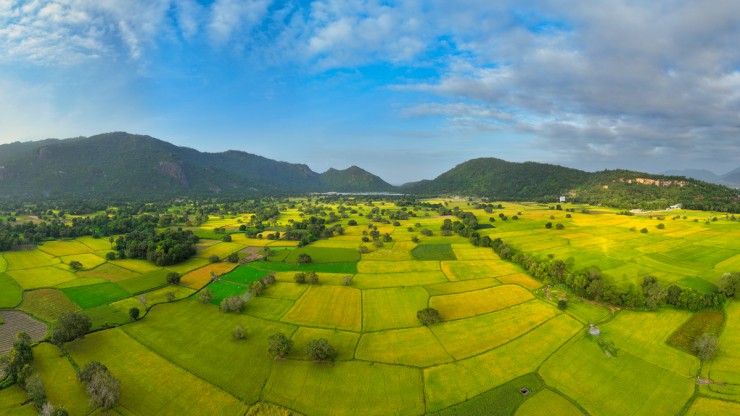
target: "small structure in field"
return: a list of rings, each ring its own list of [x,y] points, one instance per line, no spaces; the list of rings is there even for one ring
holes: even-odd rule
[[[599,336],[600,334],[600,330],[593,324],[589,324],[589,333],[594,336]]]
[[[566,202],[566,196],[560,196],[559,198],[559,202],[563,203]]]

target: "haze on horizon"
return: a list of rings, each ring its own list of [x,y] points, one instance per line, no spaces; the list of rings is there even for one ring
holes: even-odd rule
[[[671,169],[708,169],[720,175],[740,166],[740,2],[728,0],[707,3],[684,1],[631,2],[620,0],[607,3],[531,1],[315,1],[311,2],[154,0],[104,1],[94,0],[0,1],[0,143],[124,131],[148,135],[180,145],[211,152],[236,149],[279,160],[307,164],[315,171],[358,165],[395,184],[433,177],[470,158],[484,157],[553,163],[588,170],[626,168],[655,173]]]

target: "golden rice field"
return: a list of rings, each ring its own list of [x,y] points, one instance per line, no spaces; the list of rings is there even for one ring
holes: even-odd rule
[[[72,415],[102,414],[91,409],[83,386],[76,381],[75,369],[95,359],[104,363],[121,382],[121,399],[110,415],[254,415],[258,414],[335,415],[465,415],[469,414],[554,415],[740,415],[740,307],[736,301],[727,304],[717,357],[704,363],[694,356],[667,344],[667,340],[694,315],[667,307],[654,311],[615,310],[580,299],[563,288],[549,288],[513,263],[501,259],[489,248],[474,247],[464,237],[440,235],[440,227],[445,218],[424,209],[396,225],[371,223],[393,238],[379,247],[363,240],[371,207],[357,205],[358,212],[341,220],[345,233],[295,250],[297,242],[251,238],[237,230],[252,214],[213,216],[196,231],[215,236],[222,227],[232,234],[232,242],[202,239],[195,257],[166,269],[141,260],[104,260],[111,242],[90,237],[46,242],[35,249],[0,254],[0,308],[21,310],[52,325],[67,311],[89,314],[97,331],[66,345],[67,357],[54,344],[35,345],[35,370],[40,373],[51,403],[64,405]],[[704,222],[705,213],[686,211],[663,214],[665,218],[617,215],[599,206],[600,214],[581,212],[584,207],[562,204],[576,212],[554,211],[543,205],[507,203],[490,213],[475,209],[464,200],[447,200],[448,206],[476,213],[484,236],[499,238],[521,253],[564,260],[571,272],[597,265],[613,283],[638,283],[647,274],[688,287],[712,287],[722,273],[740,268],[740,225],[728,221]],[[277,281],[247,303],[241,313],[223,313],[215,303],[200,303],[194,295],[205,288],[223,297],[246,292],[249,283],[273,270]],[[0,415],[36,414],[23,389],[11,386],[0,390]],[[208,261],[212,254],[222,258],[246,248],[259,252],[265,246],[277,249],[269,261],[258,260],[247,265]],[[326,339],[338,352],[334,364],[309,361],[305,353],[306,345],[318,338]],[[294,343],[285,359],[272,359],[267,350],[268,338],[279,331]],[[426,326],[418,321],[417,311],[429,307],[438,310],[442,321]],[[278,228],[303,219],[296,208],[286,208],[276,220]],[[295,273],[314,269],[320,277],[317,285],[294,283]],[[163,276],[172,271],[182,274],[180,286],[167,286]],[[308,265],[296,264],[298,253],[312,253],[318,260]],[[147,314],[131,323],[127,311],[135,306]],[[238,324],[245,329],[245,338],[237,341],[231,333]],[[596,323],[601,331],[598,339],[588,334],[589,323]],[[563,223],[563,230],[545,229],[546,222]],[[568,308],[556,307],[559,297],[568,297]],[[69,268],[71,260],[83,263],[80,271]],[[383,210],[399,210],[392,202],[384,202]],[[520,393],[521,387],[534,388],[527,396]],[[698,386],[696,376],[712,380]],[[421,234],[421,228],[433,231],[431,236]]]

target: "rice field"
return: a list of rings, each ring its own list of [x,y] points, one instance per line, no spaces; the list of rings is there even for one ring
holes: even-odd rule
[[[345,234],[297,248],[297,242],[250,238],[236,231],[244,215],[215,217],[195,231],[210,239],[201,240],[197,256],[164,269],[142,260],[104,260],[111,246],[107,238],[48,241],[34,250],[1,253],[0,271],[0,308],[17,308],[53,325],[64,312],[79,311],[89,316],[98,331],[65,346],[78,366],[99,359],[121,380],[123,394],[114,412],[121,415],[256,414],[263,410],[278,413],[400,415],[525,415],[740,414],[740,360],[735,347],[740,341],[740,309],[735,301],[726,307],[724,320],[711,319],[720,338],[718,357],[702,365],[686,345],[707,320],[696,314],[665,308],[655,312],[615,311],[583,300],[557,286],[549,288],[550,300],[539,282],[517,266],[501,259],[489,248],[474,247],[460,236],[441,236],[442,217],[418,207],[415,216],[396,225],[372,223],[394,238],[380,247],[360,241],[369,219],[354,213],[342,220]],[[501,212],[520,220],[501,221],[477,231],[528,254],[565,260],[571,271],[597,266],[614,282],[639,284],[645,274],[706,293],[715,290],[718,277],[740,264],[740,236],[734,224],[699,222],[606,214],[567,213],[532,204],[505,203],[491,214],[475,209],[481,223]],[[35,346],[36,364],[53,403],[65,405],[72,414],[88,414],[89,404],[70,362],[50,343]],[[222,313],[217,306],[224,297],[246,293],[249,283],[274,270],[277,280],[260,296],[249,300],[241,313]],[[13,387],[0,390],[0,414],[35,414],[23,391]],[[269,260],[241,264],[208,261],[211,254],[223,258],[248,246],[252,252],[265,245],[275,249]],[[304,353],[307,344],[317,338],[327,339],[337,352],[335,364],[311,362]],[[294,342],[287,358],[275,360],[267,352],[267,338],[280,331]],[[0,344],[9,345],[18,329],[34,328],[31,321],[0,317]],[[424,326],[417,320],[417,311],[427,307],[438,309],[443,322]],[[585,330],[595,322],[616,353],[608,354]],[[294,284],[293,275],[300,271],[317,271],[319,285]],[[295,207],[280,212],[278,228],[301,218]],[[215,294],[211,304],[200,304],[193,295],[206,286]],[[182,274],[180,286],[166,286],[165,277],[171,270]],[[217,227],[232,229],[232,243],[221,242]],[[147,314],[132,323],[127,311],[134,306]],[[246,330],[245,339],[235,340],[231,333],[238,324]],[[36,322],[36,340],[47,335],[46,325]],[[448,200],[449,206],[473,210],[465,201]],[[563,223],[565,230],[545,230],[545,222]],[[296,263],[301,253],[312,256],[312,264]],[[566,310],[556,308],[559,297],[569,298]],[[711,379],[710,384],[696,386],[696,375]],[[70,261],[82,262],[82,270],[70,269]],[[433,236],[420,235],[421,227],[433,231]],[[647,235],[630,230],[648,227]],[[388,202],[383,209],[400,208]],[[353,218],[359,225],[345,226]],[[370,250],[360,255],[361,245]]]

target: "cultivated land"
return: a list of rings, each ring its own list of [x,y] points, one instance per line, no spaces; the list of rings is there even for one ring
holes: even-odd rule
[[[95,332],[65,345],[66,353],[48,342],[36,345],[34,367],[42,376],[50,402],[64,406],[74,415],[92,413],[83,385],[76,381],[75,368],[94,360],[102,361],[121,382],[121,397],[114,413],[126,415],[246,415],[277,406],[305,415],[418,415],[422,414],[589,415],[740,415],[740,305],[734,300],[718,311],[693,313],[666,306],[656,311],[614,310],[580,298],[561,286],[548,290],[518,265],[501,259],[491,248],[475,247],[459,235],[444,236],[439,230],[446,218],[429,209],[408,207],[416,216],[382,223],[368,220],[372,208],[401,212],[393,202],[345,205],[347,217],[338,219],[344,233],[297,249],[297,241],[251,238],[237,230],[253,213],[215,216],[192,230],[201,237],[195,257],[165,268],[143,260],[105,260],[111,246],[107,237],[44,242],[35,249],[0,253],[0,353],[9,350],[16,331],[24,329],[40,340],[64,313],[76,311],[90,316]],[[563,260],[572,273],[598,265],[607,280],[617,285],[640,284],[645,275],[654,275],[663,283],[709,292],[714,291],[720,275],[740,269],[740,224],[717,214],[684,210],[629,216],[601,207],[562,205],[573,212],[532,204],[504,203],[490,213],[459,200],[439,201],[477,215],[481,236],[500,238],[521,253]],[[695,335],[691,328],[710,326],[720,332],[718,356],[704,363],[684,349]],[[247,293],[251,283],[273,272],[277,282],[247,302],[242,313],[222,313],[217,305],[226,297]],[[0,390],[0,414],[36,414],[23,389],[13,386]],[[338,353],[334,364],[311,362],[303,351],[311,340],[326,338]],[[297,208],[303,200],[293,200],[299,205],[282,210],[263,234],[284,231],[287,225],[309,217]],[[295,343],[286,359],[273,359],[267,351],[268,337],[280,331]],[[415,313],[428,306],[439,311],[442,322],[424,327]],[[320,276],[318,285],[294,283],[295,273],[314,271]],[[223,259],[233,253],[256,260],[241,264],[209,260],[213,254]],[[362,240],[372,228],[387,236],[382,245]],[[203,304],[195,296],[204,288],[214,293],[213,301]],[[131,307],[141,308],[143,318],[131,323],[128,313]],[[183,275],[178,286],[166,285],[170,271]],[[245,340],[233,339],[232,332],[238,324],[246,330]],[[589,323],[596,323],[602,332],[598,339],[588,333]],[[565,311],[556,306],[560,297],[569,299]],[[322,210],[337,212],[338,204],[327,203]],[[299,263],[302,253],[311,256],[310,264]],[[564,224],[562,229],[544,227],[547,222]],[[69,266],[73,260],[83,264],[78,270]],[[261,259],[265,247],[271,248],[269,257]],[[697,375],[710,381],[697,385]],[[220,241],[230,233],[231,242]]]

